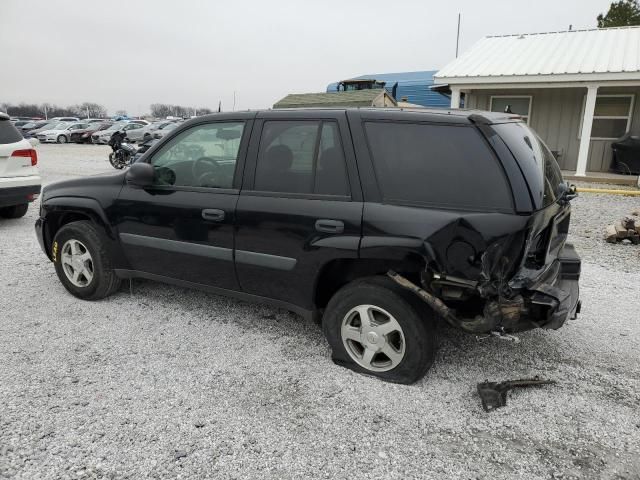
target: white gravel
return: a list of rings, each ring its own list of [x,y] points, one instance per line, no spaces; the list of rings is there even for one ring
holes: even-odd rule
[[[91,303],[77,300],[65,292],[38,246],[33,230],[37,204],[24,219],[0,222],[0,478],[222,478],[384,478],[483,479],[506,478],[640,478],[640,247],[609,245],[602,241],[603,226],[640,205],[640,198],[584,194],[574,202],[571,238],[584,258],[582,283],[583,315],[558,331],[534,331],[520,335],[521,343],[493,340],[481,341],[444,327],[437,362],[424,380],[413,386],[392,385],[334,366],[319,327],[288,312],[149,282],[136,282],[133,296],[125,289],[107,300]],[[44,182],[110,170],[105,146],[48,145],[38,146]],[[506,408],[487,414],[481,409],[475,383],[537,375],[557,380],[555,386],[511,392]]]

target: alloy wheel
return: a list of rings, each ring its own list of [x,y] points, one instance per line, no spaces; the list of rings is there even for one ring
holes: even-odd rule
[[[350,310],[343,319],[341,327],[341,336],[345,349],[353,360],[358,364],[368,370],[378,372],[388,371],[398,366],[404,357],[406,348],[404,333],[398,321],[387,311],[374,305],[359,305]]]
[[[75,287],[87,287],[91,282],[94,275],[94,267],[91,255],[85,245],[81,242],[75,239],[71,239],[64,243],[61,252],[61,263],[66,277]]]

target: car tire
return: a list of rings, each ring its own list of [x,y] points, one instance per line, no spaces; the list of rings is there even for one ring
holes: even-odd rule
[[[433,312],[413,294],[386,277],[380,276],[357,280],[348,284],[337,292],[331,299],[326,309],[322,323],[324,333],[332,350],[332,360],[338,365],[394,383],[411,384],[422,378],[433,363],[437,346],[436,330]],[[367,328],[362,320],[363,315],[372,320]],[[370,350],[377,350],[372,355]]]
[[[52,246],[52,257],[58,277],[66,289],[76,297],[87,300],[97,300],[107,297],[119,289],[121,281],[115,274],[109,254],[106,248],[106,239],[104,234],[89,221],[77,221],[65,225],[56,233]]]
[[[59,135],[56,140],[56,142],[60,144],[64,144],[67,143],[67,139],[65,135]]]
[[[26,203],[8,207],[0,208],[0,216],[10,219],[15,219],[23,217],[27,213],[28,207],[28,203]]]

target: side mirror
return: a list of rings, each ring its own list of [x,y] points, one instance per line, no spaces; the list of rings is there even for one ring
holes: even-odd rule
[[[137,162],[131,165],[126,174],[125,177],[127,184],[133,187],[144,188],[150,187],[153,183],[154,179],[154,168],[148,163]]]

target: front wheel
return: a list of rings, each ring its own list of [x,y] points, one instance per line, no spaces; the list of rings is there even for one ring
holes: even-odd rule
[[[111,165],[116,169],[122,169],[124,168],[124,164],[119,153],[115,152],[109,154],[109,160]]]
[[[332,357],[335,363],[358,372],[378,377],[384,380],[397,383],[410,384],[422,378],[433,362],[437,345],[435,324],[432,312],[412,294],[385,277],[372,277],[350,283],[337,292],[328,304],[323,320],[323,330],[332,350]]]
[[[64,226],[56,233],[52,246],[52,257],[59,280],[70,293],[79,298],[89,300],[97,300],[105,297],[115,292],[120,287],[120,281],[115,274],[105,244],[106,240],[104,235],[89,221],[79,221],[70,223]]]
[[[62,135],[59,135],[57,138],[57,143],[63,144],[67,143],[67,139],[66,136]]]

